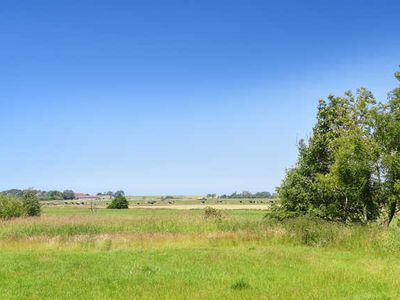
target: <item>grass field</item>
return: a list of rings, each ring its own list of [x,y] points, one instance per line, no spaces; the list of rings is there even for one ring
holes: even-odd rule
[[[209,206],[216,206],[218,207],[224,205],[220,208],[238,209],[242,208],[249,209],[268,209],[273,201],[277,201],[277,199],[265,198],[244,198],[240,199],[222,198],[206,198],[200,195],[188,196],[176,196],[176,195],[166,199],[166,196],[127,196],[130,207],[141,208],[158,208],[181,209],[200,209]],[[112,201],[108,198],[104,198],[104,197],[97,200],[62,200],[42,201],[42,204],[47,207],[57,207],[61,206],[66,207],[90,207],[93,203],[97,207],[104,208]]]
[[[225,210],[221,216],[205,218],[203,210],[142,209],[116,210],[98,209],[96,214],[92,215],[89,209],[80,207],[45,208],[40,218],[17,219],[0,223],[0,298],[5,299],[166,299],[367,299],[398,299],[400,295],[400,230],[396,225],[387,230],[375,225],[350,227],[338,224],[330,224],[314,220],[302,219],[279,222],[264,218],[266,211],[254,210]]]

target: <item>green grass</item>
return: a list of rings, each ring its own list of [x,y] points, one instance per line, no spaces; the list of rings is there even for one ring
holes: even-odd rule
[[[279,222],[265,219],[262,211],[227,211],[221,220],[205,219],[202,210],[183,211],[159,209],[101,210],[95,215],[90,215],[90,210],[81,208],[46,208],[42,217],[12,220],[0,223],[0,294],[2,299],[337,299],[398,299],[400,295],[400,229],[396,226],[390,229],[384,229],[376,225],[351,227],[306,219],[302,219]]]
[[[128,209],[124,210],[104,209],[98,209],[95,215],[106,216],[129,216],[134,218],[141,216],[153,217],[164,216],[174,216],[178,218],[186,216],[195,216],[193,215],[203,216],[205,210],[201,209],[181,210],[182,211],[170,209],[159,208],[152,211],[148,209]],[[50,216],[82,215],[89,216],[93,215],[92,214],[89,208],[74,207],[46,207],[42,209],[43,215]],[[231,210],[227,213],[231,216],[235,216],[242,217],[248,219],[255,219],[260,220],[266,213],[266,211],[258,210],[241,210]]]

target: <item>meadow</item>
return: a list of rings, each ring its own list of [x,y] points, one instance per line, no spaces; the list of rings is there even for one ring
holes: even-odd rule
[[[138,209],[120,210],[98,209],[94,214],[86,207],[45,207],[41,217],[23,218],[0,222],[0,294],[3,299],[235,299],[394,299],[400,298],[400,229],[395,223],[388,230],[378,224],[349,226],[307,218],[279,221],[266,217],[268,211],[258,210],[226,210],[206,215],[204,209],[186,210],[160,209]]]
[[[197,209],[201,209],[207,206],[214,206],[224,208],[234,209],[235,208],[240,209],[244,207],[252,209],[268,209],[270,206],[276,199],[268,198],[247,198],[235,199],[206,198],[200,195],[189,196],[185,195],[183,196],[176,195],[172,196],[128,196],[126,197],[131,207],[142,208],[159,208],[182,209],[186,209],[190,208]],[[80,200],[76,199],[72,200],[61,200],[43,201],[44,205],[50,207],[56,207],[65,206],[63,207],[79,206],[90,207],[91,203],[95,203],[96,207],[101,208],[105,208],[111,202],[110,198],[101,195],[100,199],[94,201],[90,200]]]

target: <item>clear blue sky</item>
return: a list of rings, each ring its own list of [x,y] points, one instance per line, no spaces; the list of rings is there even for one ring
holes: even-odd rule
[[[393,76],[400,62],[400,0],[297,1],[206,0],[196,1],[153,0],[123,1],[39,1],[2,1],[0,7],[0,190],[9,188],[68,189],[84,192],[93,192],[122,189],[131,194],[174,194],[229,193],[236,190],[271,191],[280,183],[286,167],[292,166],[296,158],[296,140],[309,135],[314,122],[317,100],[331,93],[340,94],[345,90],[365,86],[371,89],[379,99],[385,100],[387,92],[398,84]]]

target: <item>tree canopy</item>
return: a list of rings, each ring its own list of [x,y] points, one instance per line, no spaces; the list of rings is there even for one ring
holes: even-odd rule
[[[107,208],[112,209],[127,209],[129,208],[129,204],[125,196],[121,195],[117,195],[108,206]]]
[[[348,222],[365,222],[378,219],[386,214],[388,225],[398,209],[400,196],[400,86],[390,93],[387,103],[381,103],[376,100],[371,92],[364,88],[359,89],[355,95],[347,91],[343,96],[337,97],[331,95],[325,100],[319,100],[316,124],[308,141],[301,140],[299,144],[299,153],[297,162],[294,167],[287,170],[286,175],[280,186],[277,190],[282,201],[280,206],[283,210],[302,214],[311,213],[327,219]],[[400,73],[396,73],[396,77],[400,80]]]

